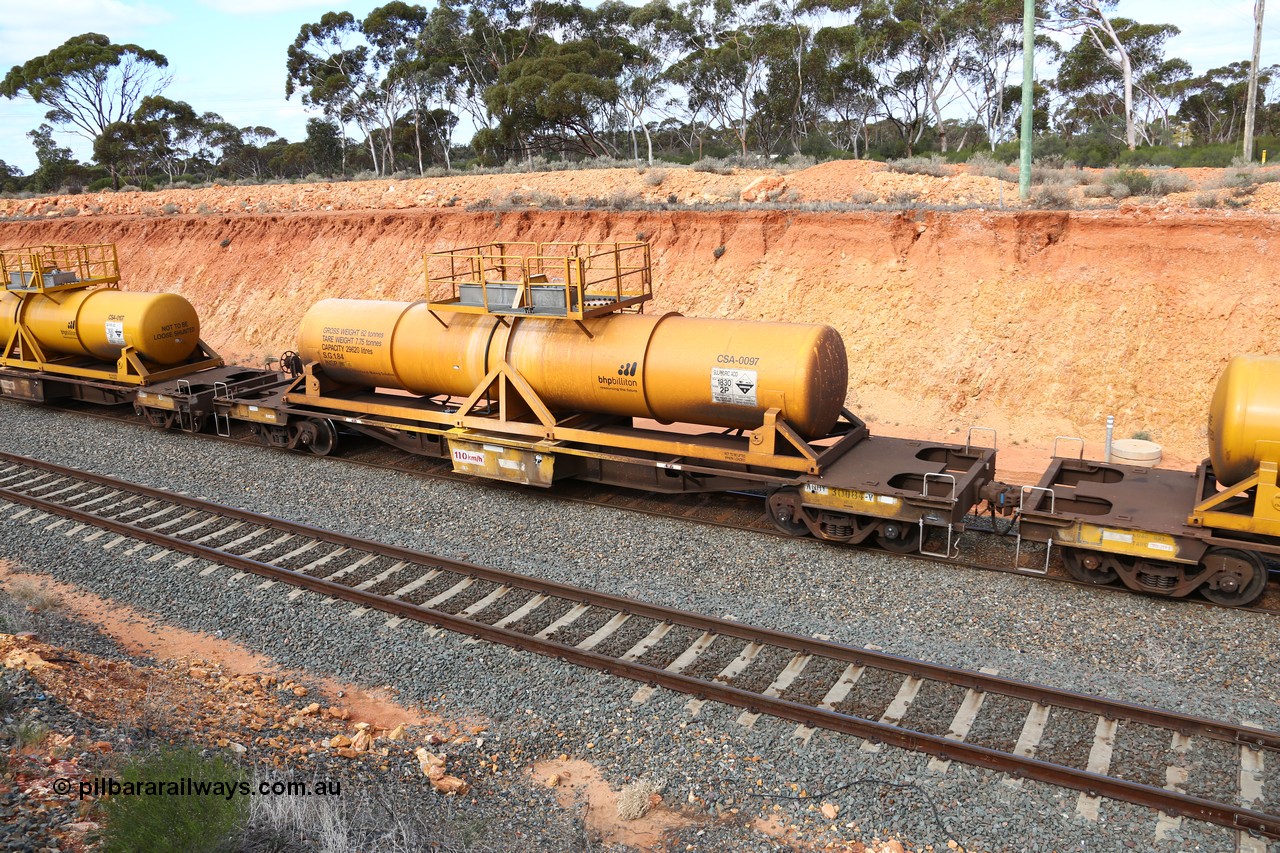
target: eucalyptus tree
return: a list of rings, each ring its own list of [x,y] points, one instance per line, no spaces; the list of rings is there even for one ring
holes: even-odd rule
[[[1190,67],[1184,60],[1165,58],[1164,49],[1168,39],[1180,33],[1176,26],[1164,24],[1142,24],[1127,18],[1107,18],[1099,13],[1082,19],[1094,22],[1085,26],[1079,41],[1064,55],[1057,74],[1057,89],[1067,100],[1060,117],[1068,130],[1079,130],[1095,121],[1113,118],[1124,121],[1123,139],[1130,150],[1135,150],[1140,134],[1145,141],[1151,141],[1148,125],[1139,126],[1138,115],[1140,105],[1148,114],[1154,113],[1167,124],[1170,100],[1176,94],[1178,81],[1190,76]]]
[[[495,155],[501,144],[496,126],[503,115],[493,112],[495,104],[506,102],[505,98],[491,99],[487,91],[498,82],[503,69],[515,61],[525,58],[541,44],[540,35],[563,14],[564,5],[543,0],[474,0],[464,5],[463,0],[441,0],[429,16],[424,37],[427,49],[434,55],[448,56],[451,68],[451,78],[447,86],[457,99],[457,105],[469,116],[478,131],[473,144],[481,154]]]
[[[941,116],[959,96],[955,89],[966,47],[966,21],[973,16],[973,9],[982,0],[823,0],[826,8],[853,12],[853,24],[860,29],[877,83],[876,94],[886,118],[895,126],[909,154],[923,136],[931,122],[937,130],[942,151],[948,151],[947,127]]]
[[[657,109],[671,84],[668,73],[691,29],[691,22],[665,0],[653,0],[640,7],[628,6],[620,0],[606,0],[596,10],[602,25],[615,28],[630,45],[618,79],[617,105],[628,115],[633,159],[639,159],[636,129],[640,129],[645,137],[646,162],[651,165],[654,161],[652,132],[646,116]]]
[[[1023,35],[1022,30],[1023,0],[980,0],[969,5],[963,18],[964,49],[961,54],[958,70],[959,89],[987,136],[988,145],[992,150],[1010,134],[1011,126],[1007,119],[1008,102],[1006,98],[1014,72],[1023,60]],[[1034,38],[1037,55],[1055,58],[1061,53],[1056,41],[1042,33]],[[1045,0],[1038,0],[1037,18],[1045,15]]]
[[[372,84],[366,89],[366,98],[379,128],[385,171],[395,170],[394,128],[402,113],[406,111],[412,112],[417,161],[420,175],[424,168],[421,140],[421,111],[425,104],[422,97],[420,72],[425,71],[422,36],[428,13],[425,7],[394,0],[372,10],[360,24],[360,30],[371,47],[369,80]]]
[[[365,91],[370,82],[368,67],[370,48],[363,38],[359,24],[350,12],[326,12],[318,22],[304,24],[287,52],[286,100],[299,92],[303,105],[319,109],[325,117],[338,122],[345,139],[345,127],[354,122],[366,136],[376,166],[377,158],[370,133],[371,123]],[[345,143],[343,149],[343,171],[345,175],[347,158]]]
[[[171,183],[178,174],[184,173],[198,149],[200,138],[200,119],[190,104],[160,96],[151,96],[142,101],[132,117],[132,123],[137,130],[135,139],[145,166],[157,168],[165,173]]]
[[[597,157],[611,152],[601,119],[618,97],[618,78],[623,62],[621,54],[589,38],[559,44],[544,34],[538,48],[504,66],[497,81],[486,91],[486,100],[493,114],[501,116],[494,138],[506,151],[527,154],[535,152],[565,152]]]
[[[1176,117],[1187,124],[1195,141],[1208,143],[1224,143],[1236,140],[1243,131],[1247,113],[1250,66],[1249,61],[1238,61],[1206,72],[1186,81]],[[1262,110],[1260,114],[1265,119],[1268,113],[1265,94],[1270,85],[1280,77],[1280,65],[1260,68],[1257,77]]]
[[[704,110],[733,135],[743,156],[747,154],[753,105],[768,82],[767,54],[777,22],[771,14],[771,4],[762,0],[685,0],[678,10],[691,23],[683,39],[684,55],[672,66],[670,78],[685,89],[691,118]]]
[[[837,148],[850,151],[857,157],[860,147],[865,154],[868,125],[879,109],[876,77],[871,67],[872,49],[860,28],[853,24],[820,28],[815,34],[808,64],[810,83],[817,108],[825,119],[833,143]]]
[[[0,82],[0,93],[8,98],[26,97],[50,108],[45,118],[54,125],[69,127],[91,141],[112,124],[128,120],[146,97],[162,93],[172,78],[162,70],[169,64],[163,54],[132,44],[114,44],[107,36],[91,32],[70,38],[60,46],[11,69]]]
[[[72,152],[69,148],[58,146],[53,137],[53,128],[48,124],[41,124],[38,128],[27,133],[35,149],[38,166],[30,177],[34,188],[38,190],[55,190],[62,185],[76,165]]]

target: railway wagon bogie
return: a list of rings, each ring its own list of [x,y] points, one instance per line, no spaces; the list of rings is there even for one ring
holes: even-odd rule
[[[867,437],[818,475],[807,476],[802,483],[773,490],[767,499],[767,510],[775,525],[783,532],[854,544],[873,543],[892,551],[907,553],[919,551],[937,556],[954,556],[954,543],[963,529],[963,516],[992,494],[996,449],[973,444],[971,429],[969,441],[964,446],[876,436]],[[940,543],[930,546],[930,534],[935,534]]]
[[[1024,488],[1017,533],[1024,540],[1041,543],[1060,552],[1065,569],[1076,579],[1093,584],[1122,584],[1131,590],[1180,598],[1196,592],[1216,603],[1241,606],[1254,602],[1265,588],[1267,577],[1263,554],[1280,552],[1275,543],[1240,538],[1189,523],[1188,511],[1197,504],[1203,473],[1115,464],[1084,459],[1082,450],[1080,457],[1055,457],[1037,486]]]

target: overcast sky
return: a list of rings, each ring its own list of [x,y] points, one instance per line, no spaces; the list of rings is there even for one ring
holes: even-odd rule
[[[190,103],[197,112],[215,111],[237,126],[266,125],[294,142],[304,138],[307,114],[297,97],[284,100],[285,52],[303,24],[315,21],[326,11],[347,10],[360,18],[386,0],[338,3],[307,0],[15,0],[0,15],[0,74],[84,32],[100,32],[118,43],[135,43],[166,55],[173,80],[165,95]],[[1146,23],[1174,23],[1183,33],[1170,43],[1169,54],[1186,59],[1199,72],[1250,56],[1253,0],[1165,0],[1121,0],[1116,13]],[[36,165],[34,151],[26,134],[40,124],[46,109],[26,99],[0,99],[0,159],[28,174]],[[1280,61],[1273,49],[1280,9],[1267,20],[1262,49],[1263,65]],[[69,133],[58,133],[58,140],[88,160],[91,144]]]

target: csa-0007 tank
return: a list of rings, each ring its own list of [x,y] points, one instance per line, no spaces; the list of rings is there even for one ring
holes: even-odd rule
[[[1255,474],[1263,455],[1258,442],[1280,443],[1280,356],[1243,355],[1232,358],[1221,376],[1211,403],[1208,428],[1210,457],[1215,476],[1222,485],[1231,486]]]
[[[400,389],[422,395],[470,395],[492,369],[504,361],[528,381],[536,393],[552,410],[590,412],[723,427],[753,429],[760,426],[767,409],[778,408],[783,418],[808,440],[828,434],[839,416],[847,387],[847,357],[840,334],[827,325],[692,318],[679,315],[610,314],[576,323],[544,318],[462,314],[431,314],[427,303],[329,299],[315,304],[302,320],[298,351],[303,360],[317,362],[328,377],[349,385]]]
[[[125,345],[131,346],[146,360],[158,365],[176,365],[189,358],[199,342],[199,322],[194,306],[177,294],[131,292],[103,288],[45,292],[24,298],[13,292],[0,291],[0,341],[9,341],[16,327],[21,322],[44,350],[50,353],[87,356],[106,361],[116,361]]]

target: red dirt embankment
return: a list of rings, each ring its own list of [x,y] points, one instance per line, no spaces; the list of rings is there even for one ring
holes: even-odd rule
[[[298,320],[314,301],[332,296],[408,300],[422,297],[422,252],[499,240],[631,240],[644,233],[654,246],[656,309],[706,316],[829,322],[843,334],[851,361],[849,407],[870,420],[878,433],[962,438],[971,423],[997,427],[1014,472],[1040,469],[1056,435],[1083,435],[1097,454],[1106,414],[1116,414],[1120,438],[1144,429],[1166,446],[1166,463],[1189,465],[1205,455],[1204,416],[1219,371],[1234,353],[1267,352],[1280,336],[1273,248],[1280,240],[1280,220],[1239,211],[1215,215],[1148,208],[1089,213],[972,211],[937,213],[754,211],[565,211],[471,212],[453,209],[170,217],[100,216],[1,223],[0,242],[6,246],[52,243],[117,242],[127,289],[180,291],[200,310],[205,339],[227,356],[253,365],[294,345]]]

